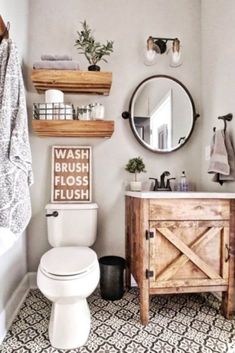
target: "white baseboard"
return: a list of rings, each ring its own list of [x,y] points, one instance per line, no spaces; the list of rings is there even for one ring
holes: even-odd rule
[[[1,344],[7,332],[11,325],[27,295],[29,290],[29,282],[28,275],[27,273],[19,284],[16,289],[12,295],[9,299],[4,309],[1,311],[0,316],[0,344]]]
[[[5,336],[17,314],[27,295],[30,289],[35,289],[37,288],[36,279],[36,272],[27,272],[24,277],[8,301],[5,307],[0,314],[0,344],[1,344]]]

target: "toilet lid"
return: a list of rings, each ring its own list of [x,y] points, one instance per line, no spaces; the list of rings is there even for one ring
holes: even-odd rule
[[[88,271],[97,261],[97,256],[95,252],[91,249],[87,247],[57,247],[59,248],[54,248],[45,253],[42,257],[40,263],[41,268],[48,273],[53,275],[62,276],[68,276],[80,274]]]

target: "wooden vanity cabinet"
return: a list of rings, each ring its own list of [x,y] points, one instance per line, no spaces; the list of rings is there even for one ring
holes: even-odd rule
[[[148,323],[150,295],[174,293],[205,292],[222,292],[222,310],[225,317],[229,319],[233,311],[234,299],[234,259],[235,225],[235,201],[226,199],[148,199],[126,196],[126,257],[127,261],[126,284],[130,287],[130,275],[132,274],[140,290],[140,309],[141,323],[145,325]]]

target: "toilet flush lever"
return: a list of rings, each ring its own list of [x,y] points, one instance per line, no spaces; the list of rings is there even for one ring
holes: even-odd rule
[[[56,211],[52,211],[54,212],[50,214],[46,214],[46,217],[56,217],[60,214]]]

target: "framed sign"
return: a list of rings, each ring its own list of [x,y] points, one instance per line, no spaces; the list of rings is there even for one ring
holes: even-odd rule
[[[51,202],[56,203],[75,203],[90,202],[92,201],[91,188],[91,164],[92,158],[90,146],[52,146],[52,179],[51,198]]]

